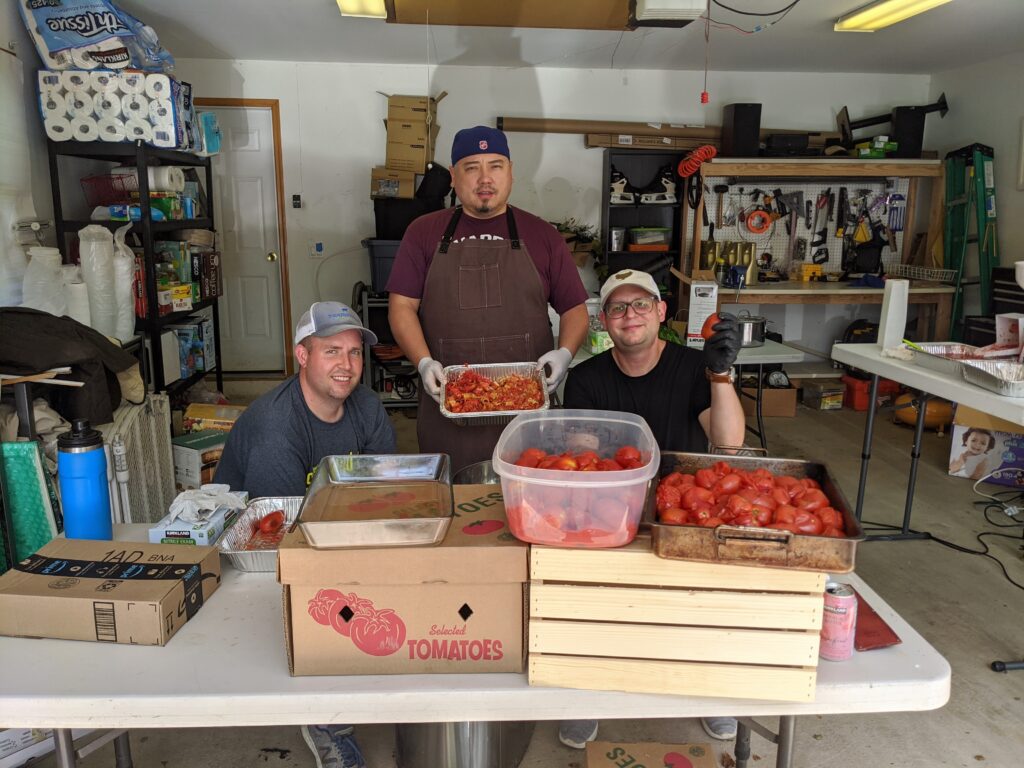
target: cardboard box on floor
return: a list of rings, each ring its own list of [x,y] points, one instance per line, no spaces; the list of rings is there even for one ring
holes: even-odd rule
[[[0,577],[0,635],[80,640],[163,646],[192,617],[219,586],[221,573],[218,549],[210,547],[188,547],[131,542],[55,539]]]
[[[219,430],[228,433],[245,408],[245,406],[231,405],[219,405],[199,403],[193,403],[188,405],[184,412],[183,427],[187,432],[197,432],[205,430]]]
[[[1024,485],[1024,427],[1015,424],[962,405],[957,406],[954,417],[949,464],[949,475],[977,480],[993,472],[987,482],[1018,488]]]
[[[436,547],[318,550],[309,547],[299,528],[285,537],[278,552],[278,579],[284,587],[285,641],[292,675],[521,672],[524,665],[524,586],[527,579],[528,547],[510,534],[499,486],[491,485],[460,485],[453,488],[456,515],[443,542]]]
[[[624,743],[593,741],[586,745],[586,768],[716,768],[715,753],[707,744]]]
[[[797,388],[773,388],[763,387],[762,392],[762,415],[768,417],[796,417]],[[754,416],[756,412],[756,402],[749,397],[741,397],[741,405],[745,416]],[[756,387],[743,387],[743,392],[752,397],[756,396]]]

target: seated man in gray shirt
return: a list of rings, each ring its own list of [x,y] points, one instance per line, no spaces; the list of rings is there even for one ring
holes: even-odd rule
[[[303,496],[322,457],[331,455],[396,453],[395,431],[376,393],[361,384],[364,343],[377,344],[376,335],[362,325],[357,315],[347,305],[331,301],[314,303],[296,325],[294,352],[300,371],[246,408],[230,432],[213,481],[249,492],[251,498],[271,496]],[[302,732],[315,757],[318,768],[366,768],[351,726],[337,725],[303,725]]]

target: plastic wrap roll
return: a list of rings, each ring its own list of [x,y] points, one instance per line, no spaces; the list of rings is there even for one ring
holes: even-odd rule
[[[171,91],[171,84],[170,79],[167,75],[161,74],[147,74],[145,84],[145,93],[151,99],[156,99],[169,98]]]
[[[71,120],[71,132],[73,140],[82,141],[96,141],[99,137],[99,130],[97,122],[93,117],[76,117]]]
[[[153,135],[151,125],[142,119],[133,117],[125,120],[126,135],[129,140],[142,140],[147,142],[152,141]]]
[[[137,94],[141,95],[145,93],[146,76],[142,72],[121,72],[118,79],[118,90],[123,94]]]
[[[118,73],[105,70],[91,72],[89,76],[91,90],[97,93],[113,93],[118,91]]]
[[[125,141],[127,134],[124,121],[119,118],[102,118],[98,120],[99,138],[104,141],[115,142],[121,142]]]
[[[72,139],[72,130],[70,121],[66,118],[60,117],[55,117],[44,120],[44,128],[48,138],[54,141],[68,141]]]
[[[59,92],[55,90],[45,90],[40,92],[40,106],[44,119],[50,119],[56,117],[64,117],[67,113],[67,105],[65,97]]]
[[[127,94],[122,97],[121,102],[122,112],[125,119],[134,118],[139,118],[148,122],[149,114],[149,100],[144,96],[136,94]]]
[[[66,70],[60,73],[61,84],[66,91],[88,91],[90,87],[89,73],[76,70]]]
[[[110,92],[100,92],[95,94],[93,101],[93,108],[95,115],[99,118],[117,118],[121,116],[122,112],[122,104],[118,94]]]
[[[66,106],[67,112],[71,118],[86,117],[92,117],[94,110],[94,104],[92,96],[88,92],[82,91],[72,91],[67,94],[66,101]]]

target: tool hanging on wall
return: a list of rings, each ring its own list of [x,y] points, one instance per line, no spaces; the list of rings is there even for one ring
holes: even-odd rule
[[[768,231],[772,225],[772,218],[770,213],[763,208],[757,207],[750,211],[747,215],[745,221],[745,226],[751,233],[761,235]]]
[[[829,251],[827,247],[820,247],[815,250],[811,260],[814,264],[821,265],[827,263],[829,259]]]
[[[847,221],[849,218],[849,205],[846,187],[841,187],[839,191],[838,202],[838,208],[835,232],[836,238],[843,238]]]
[[[811,230],[813,227],[813,218],[814,204],[809,198],[805,202],[805,225],[807,230]]]
[[[723,226],[724,212],[724,197],[729,191],[729,186],[726,184],[715,184],[713,189],[717,196],[716,215],[716,224],[720,230]]]
[[[891,231],[896,232],[904,231],[906,200],[902,194],[890,194],[887,199],[888,213],[888,226]]]
[[[813,236],[811,243],[812,247],[817,248],[824,246],[827,241],[827,206],[832,189],[828,188],[818,196],[815,204],[814,223],[812,228]],[[825,225],[819,227],[819,223]]]

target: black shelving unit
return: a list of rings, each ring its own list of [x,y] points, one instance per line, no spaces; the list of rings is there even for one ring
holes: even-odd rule
[[[67,237],[76,234],[84,226],[94,223],[114,230],[124,225],[125,221],[94,221],[64,218],[60,179],[60,158],[65,157],[134,165],[138,172],[138,189],[141,218],[132,225],[131,232],[139,234],[144,252],[148,315],[136,320],[136,330],[149,338],[151,371],[149,377],[155,391],[173,393],[182,391],[210,373],[215,373],[217,389],[223,391],[222,357],[217,297],[213,297],[194,304],[192,309],[160,316],[158,312],[154,235],[180,229],[214,229],[213,206],[212,166],[210,158],[173,150],[154,148],[140,141],[132,143],[82,142],[48,142],[49,166],[57,243],[64,261],[68,261]],[[206,307],[212,310],[216,367],[164,385],[162,334],[166,326],[183,320]],[[198,168],[204,171],[207,216],[190,220],[152,221],[147,167],[168,165]]]
[[[664,289],[663,298],[668,304],[668,315],[672,318],[678,307],[678,298],[671,289],[677,282],[671,277],[670,268],[679,262],[683,239],[681,220],[682,206],[686,204],[683,198],[683,186],[675,171],[685,153],[678,151],[619,149],[605,149],[604,158],[601,229],[609,273],[629,268],[650,272]],[[671,168],[676,186],[676,201],[669,203],[639,203],[639,191],[636,202],[629,204],[611,204],[611,176],[613,167],[624,175],[637,190],[642,190],[654,181],[665,166]],[[633,227],[667,227],[670,231],[669,249],[665,251],[625,251],[628,240],[628,230]],[[626,239],[621,250],[612,250],[611,229],[620,227],[626,229]]]
[[[364,347],[364,362],[362,383],[377,392],[385,408],[415,408],[418,403],[417,392],[415,388],[418,384],[418,373],[410,361],[404,357],[398,359],[384,361],[377,358],[367,343]],[[380,343],[387,344],[394,343],[387,317],[388,299],[387,293],[373,293],[362,283],[357,283],[354,290],[353,307],[359,312],[362,323],[376,334]],[[409,397],[401,397],[393,388],[389,393],[383,379],[395,376],[407,378],[415,383]]]

